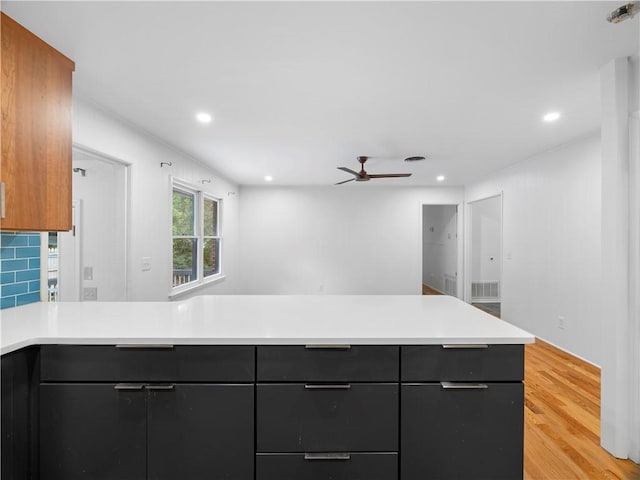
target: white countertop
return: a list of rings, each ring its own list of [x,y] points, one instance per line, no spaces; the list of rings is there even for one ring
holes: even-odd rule
[[[5,354],[29,345],[46,344],[248,344],[255,345],[280,344],[521,344],[534,342],[534,336],[450,296],[396,295],[389,296],[369,295],[221,295],[217,296],[202,296],[179,302],[87,302],[37,303],[0,311],[0,354]]]

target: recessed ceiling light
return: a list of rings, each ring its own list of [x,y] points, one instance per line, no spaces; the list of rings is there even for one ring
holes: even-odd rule
[[[406,158],[403,160],[407,162],[422,161],[426,159],[426,157],[424,156],[411,156]]]
[[[264,180],[267,182],[271,182],[273,179],[274,178],[270,175],[268,175],[264,177]]]
[[[436,180],[439,182],[441,182],[445,180],[445,176],[441,175],[440,175],[436,177]]]
[[[199,122],[204,123],[209,123],[212,121],[212,117],[210,114],[203,112],[196,114],[196,118]]]
[[[560,117],[560,113],[558,112],[550,112],[545,115],[544,114],[543,120],[546,122],[553,122],[559,119]]]

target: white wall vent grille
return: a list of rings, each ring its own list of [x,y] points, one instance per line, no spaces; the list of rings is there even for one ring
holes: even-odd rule
[[[444,293],[451,296],[457,297],[457,280],[455,276],[444,274]]]
[[[500,300],[500,282],[494,281],[496,282],[473,282],[471,286],[472,294],[472,301],[483,300],[487,301],[491,300],[496,301]]]

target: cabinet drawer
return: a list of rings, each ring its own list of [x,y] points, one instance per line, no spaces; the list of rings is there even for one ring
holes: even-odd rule
[[[456,381],[522,381],[524,374],[524,345],[430,345],[426,346],[401,346],[401,382]]]
[[[197,382],[252,382],[254,378],[254,346],[152,346],[137,348],[111,346],[43,345],[41,349],[41,381],[91,381],[134,382],[170,382],[174,381]]]
[[[414,384],[402,385],[401,429],[401,476],[402,480],[445,479],[514,480],[523,478],[524,388],[522,383],[453,383],[444,385],[440,384]]]
[[[276,479],[293,480],[396,480],[398,476],[398,461],[396,453],[352,453],[348,454],[281,454],[257,455],[256,462],[256,480],[272,480]]]
[[[257,381],[310,381],[321,382],[342,381],[389,382],[398,381],[399,371],[399,346],[390,346],[310,345],[306,346],[257,346]]]
[[[354,384],[316,385],[310,384],[257,384],[256,417],[257,451],[262,453],[279,452],[369,452],[374,451],[395,452],[398,448],[398,384],[371,384]]]

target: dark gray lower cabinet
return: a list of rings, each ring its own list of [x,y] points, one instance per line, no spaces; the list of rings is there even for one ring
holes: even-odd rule
[[[460,345],[386,346],[291,346],[259,347],[243,346],[56,346],[30,347],[2,356],[2,480],[436,480],[440,479],[517,480],[523,479],[523,346]]]
[[[523,383],[450,384],[430,383],[426,384],[402,384],[401,389],[401,480],[450,479],[499,480],[523,479]]]
[[[210,478],[236,480],[253,480],[254,447],[253,442],[253,385],[180,384],[172,385],[114,384],[67,384],[41,384],[40,408],[41,480],[170,480],[191,480]]]
[[[37,461],[34,457],[37,450],[37,388],[39,380],[38,367],[38,347],[27,348],[2,356],[0,364],[1,388],[1,420],[0,431],[1,461],[0,470],[3,480],[25,480],[37,477]]]
[[[397,480],[398,474],[397,453],[351,453],[346,454],[259,454],[256,458],[256,480]]]

